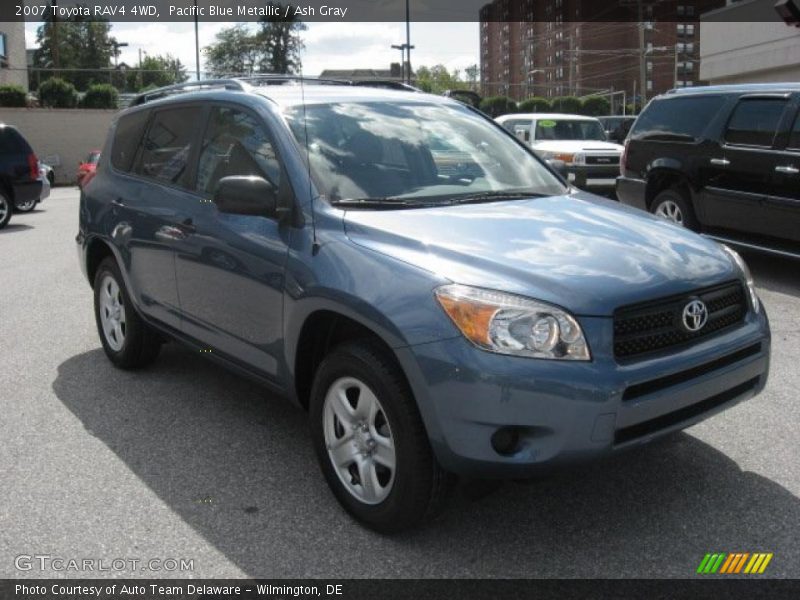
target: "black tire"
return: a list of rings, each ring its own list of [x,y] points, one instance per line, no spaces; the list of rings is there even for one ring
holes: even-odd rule
[[[453,486],[454,478],[440,467],[431,449],[427,434],[410,389],[400,369],[392,358],[378,343],[368,341],[346,343],[334,349],[323,361],[315,373],[310,402],[310,415],[312,439],[323,474],[337,499],[351,515],[368,527],[382,533],[392,533],[407,529],[433,517],[442,509]],[[354,378],[365,384],[376,396],[391,432],[396,460],[393,482],[387,496],[380,503],[372,504],[361,501],[345,485],[334,467],[325,439],[325,399],[329,389],[343,378]]]
[[[674,219],[670,219],[693,231],[699,231],[700,225],[695,215],[690,198],[688,196],[687,192],[679,188],[669,188],[658,193],[651,203],[650,208],[650,212],[657,215],[667,207],[671,205],[677,208],[680,212],[680,221]]]
[[[97,328],[105,353],[115,366],[125,369],[134,369],[146,366],[153,362],[159,354],[161,343],[160,335],[143,321],[134,308],[117,264],[113,257],[106,257],[99,266],[94,279],[94,306]],[[122,307],[124,316],[123,336],[117,340],[105,333],[101,312],[104,308],[101,295],[108,293],[109,277],[117,286],[118,291],[115,295]]]
[[[12,204],[8,197],[4,192],[0,191],[0,229],[3,229],[7,225],[11,218],[13,210]]]

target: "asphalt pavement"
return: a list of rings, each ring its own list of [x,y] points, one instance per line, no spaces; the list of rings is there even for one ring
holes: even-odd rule
[[[126,372],[113,368],[102,353],[92,314],[92,294],[79,269],[74,240],[77,229],[77,189],[57,188],[35,213],[15,215],[0,236],[0,577],[359,577],[691,577],[706,552],[774,552],[765,576],[800,577],[800,401],[800,262],[747,253],[774,329],[772,372],[766,390],[756,398],[657,444],[596,464],[564,471],[532,482],[460,486],[443,517],[419,530],[387,538],[361,528],[344,513],[328,490],[314,459],[303,411],[174,344],[166,345],[158,362],[144,371]],[[91,573],[50,567],[42,571],[33,556],[94,561],[97,569],[115,559],[192,560],[192,571],[113,570]]]

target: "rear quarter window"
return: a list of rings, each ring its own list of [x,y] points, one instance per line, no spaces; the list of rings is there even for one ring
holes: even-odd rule
[[[26,155],[30,153],[31,151],[30,147],[26,141],[19,132],[12,128],[8,127],[2,127],[0,130],[0,154],[15,154]]]
[[[701,136],[706,127],[724,105],[726,99],[723,95],[710,96],[656,99],[651,102],[637,120],[630,136],[635,139],[673,140],[683,138],[687,141],[697,139]]]
[[[111,162],[114,168],[124,172],[130,172],[139,147],[150,115],[150,111],[139,111],[121,117],[117,123],[111,153]]]

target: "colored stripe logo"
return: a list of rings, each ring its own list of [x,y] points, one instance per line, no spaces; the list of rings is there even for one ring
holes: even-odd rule
[[[706,553],[696,571],[699,574],[760,574],[764,573],[773,556],[773,553]]]

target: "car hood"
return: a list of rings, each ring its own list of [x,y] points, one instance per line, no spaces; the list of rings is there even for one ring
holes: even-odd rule
[[[739,277],[737,270],[719,244],[645,212],[583,193],[573,195],[467,205],[386,211],[350,210],[344,214],[345,232],[352,242],[427,270],[453,282],[525,295],[565,307],[579,316],[609,316],[620,306],[687,291]]]
[[[538,151],[559,152],[599,152],[621,154],[625,148],[621,145],[609,142],[599,141],[586,141],[560,140],[558,141],[536,141],[532,142],[532,148]]]

